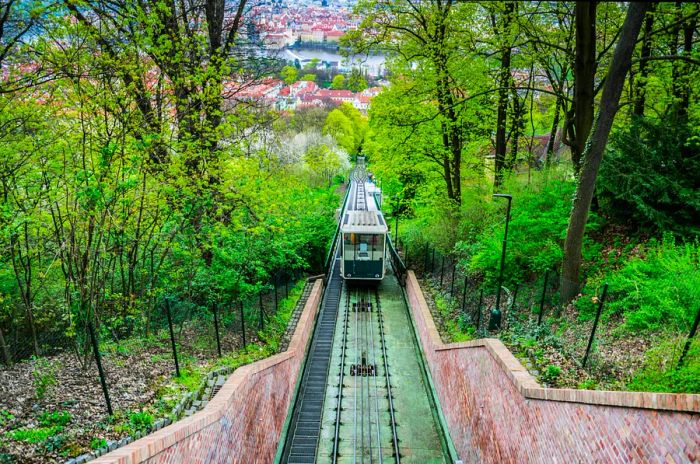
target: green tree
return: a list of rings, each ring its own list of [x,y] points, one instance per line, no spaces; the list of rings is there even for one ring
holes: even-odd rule
[[[579,271],[581,266],[583,239],[595,188],[596,179],[613,122],[618,109],[618,105],[627,74],[630,68],[632,56],[645,14],[649,7],[647,3],[631,2],[626,17],[605,82],[600,106],[595,125],[584,151],[564,246],[564,257],[562,265],[562,300],[569,303],[579,291],[580,285]]]
[[[359,69],[353,68],[349,77],[347,80],[347,89],[356,92],[360,92],[368,88],[368,84],[366,80]]]
[[[601,209],[612,217],[618,223],[634,225],[643,231],[657,234],[664,231],[671,231],[690,239],[700,236],[700,225],[696,219],[700,216],[700,176],[700,132],[680,116],[662,120],[635,118],[629,127],[613,134],[601,166],[597,187]]]
[[[301,76],[302,77],[298,80],[305,81],[315,81],[317,77],[316,75],[311,73],[308,73]]]
[[[298,71],[295,67],[291,66],[284,66],[281,71],[280,75],[285,83],[288,85],[290,85],[297,81]]]
[[[331,87],[333,89],[339,90],[345,88],[345,76],[341,74],[337,74],[339,75],[334,76],[332,80]]]
[[[323,129],[323,133],[332,136],[340,147],[344,149],[347,153],[354,154],[358,147],[356,140],[355,130],[351,119],[347,117],[345,113],[339,109],[334,109],[328,114]]]

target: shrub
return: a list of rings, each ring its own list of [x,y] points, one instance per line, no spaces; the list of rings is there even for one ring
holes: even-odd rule
[[[103,438],[95,437],[91,439],[90,447],[92,450],[96,450],[107,446],[107,440]]]
[[[571,200],[575,187],[574,181],[566,179],[540,179],[528,188],[524,188],[513,182],[503,189],[513,193],[513,198],[509,228],[505,274],[506,284],[533,280],[535,276],[543,274],[546,269],[557,268],[562,259],[562,245],[565,237],[571,206]],[[456,243],[456,249],[462,257],[468,271],[474,275],[482,275],[489,286],[495,286],[500,264],[505,217],[505,211],[499,214],[490,214],[491,222],[478,234],[474,238]],[[589,231],[597,227],[597,217],[592,214],[588,227]],[[584,248],[591,248],[591,242],[587,238]]]
[[[627,130],[613,134],[602,164],[597,185],[601,207],[618,222],[636,224],[643,230],[654,232],[659,231],[670,231],[688,237],[700,235],[700,224],[697,220],[700,215],[700,197],[697,193],[700,188],[700,131],[687,122],[672,120],[655,120],[639,118],[632,121]]]
[[[562,370],[560,366],[554,365],[548,365],[544,372],[540,375],[543,381],[549,384],[553,384],[557,379],[561,373]]]
[[[144,412],[138,412],[129,414],[129,420],[134,430],[138,431],[143,430],[149,430],[153,423],[153,417],[151,414]]]
[[[44,427],[59,426],[64,426],[70,422],[72,418],[70,412],[66,411],[57,411],[53,412],[44,412],[38,417],[38,421],[40,425]]]
[[[643,367],[637,372],[627,386],[628,390],[639,391],[684,393],[700,393],[700,344],[696,343],[692,346],[685,359],[684,365],[679,368],[677,363],[684,340],[672,340],[649,350],[646,354]]]
[[[609,296],[604,309],[605,315],[620,314],[625,320],[623,330],[688,330],[700,304],[700,273],[696,263],[700,246],[696,243],[677,244],[671,236],[666,236],[661,242],[651,241],[646,245],[644,257],[632,257],[617,270],[606,276],[600,275],[590,279],[582,297],[576,303],[583,318],[593,318],[596,306],[593,297],[606,280],[609,284]]]
[[[57,383],[56,374],[58,367],[57,363],[53,363],[45,358],[35,358],[35,361],[32,372],[33,382],[37,399],[43,399],[48,389]]]

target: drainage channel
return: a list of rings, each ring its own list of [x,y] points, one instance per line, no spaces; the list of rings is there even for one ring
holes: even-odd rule
[[[432,409],[428,390],[423,379],[410,323],[400,287],[393,274],[388,274],[378,287],[344,286],[341,298],[341,309],[337,319],[327,387],[323,404],[323,417],[315,463],[434,463],[449,462],[441,438],[439,425]]]

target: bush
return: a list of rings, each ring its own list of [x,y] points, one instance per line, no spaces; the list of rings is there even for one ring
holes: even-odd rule
[[[547,269],[557,268],[562,260],[562,247],[566,232],[575,184],[571,179],[543,179],[537,179],[528,187],[519,186],[514,180],[504,187],[504,191],[512,192],[513,196],[506,259],[506,284],[533,280]],[[491,221],[474,239],[458,242],[456,247],[468,271],[474,275],[482,275],[489,286],[495,286],[500,264],[504,227],[505,209],[499,214],[490,214]],[[592,215],[587,229],[597,228],[597,217]],[[584,248],[592,248],[590,240],[586,240]]]
[[[635,331],[642,330],[688,330],[700,304],[700,272],[698,271],[697,258],[700,247],[697,243],[677,244],[671,236],[667,236],[660,242],[653,240],[648,243],[644,251],[647,256],[630,258],[617,270],[606,276],[599,275],[589,280],[583,295],[576,303],[582,317],[587,320],[594,316],[596,307],[593,297],[606,280],[609,284],[609,292],[604,311],[606,318],[616,314],[624,317],[623,330]]]
[[[44,427],[59,426],[64,426],[70,422],[72,418],[70,412],[66,411],[58,411],[54,412],[44,412],[38,417],[38,421],[40,425]]]
[[[152,427],[154,419],[152,415],[148,413],[144,412],[138,412],[129,414],[129,420],[132,426],[135,431],[148,430]]]
[[[629,390],[638,391],[684,393],[700,393],[700,344],[696,343],[692,346],[685,359],[684,365],[679,368],[677,364],[684,340],[665,342],[658,347],[648,350],[643,367],[636,373],[631,382],[627,386]]]
[[[93,450],[97,450],[103,448],[107,446],[107,440],[103,438],[95,437],[91,439],[90,448]]]
[[[46,441],[48,438],[58,434],[64,429],[60,426],[52,426],[54,427],[22,428],[14,430],[7,433],[6,436],[17,441],[24,441],[33,444],[37,444]]]
[[[700,224],[697,220],[700,215],[700,175],[700,131],[687,122],[671,120],[655,120],[640,118],[632,121],[628,130],[613,134],[602,164],[597,184],[601,208],[618,222],[635,224],[645,231],[672,231],[676,234],[691,237],[700,235]]]
[[[54,386],[57,382],[56,375],[57,365],[44,358],[36,358],[35,361],[32,372],[33,382],[37,399],[43,399],[49,387]]]

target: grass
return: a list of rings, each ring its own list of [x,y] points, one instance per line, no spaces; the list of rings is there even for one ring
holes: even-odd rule
[[[52,426],[50,427],[33,427],[35,428],[26,427],[13,430],[6,433],[6,437],[18,441],[23,441],[32,444],[36,444],[44,442],[49,438],[58,434],[63,431],[63,426]]]

